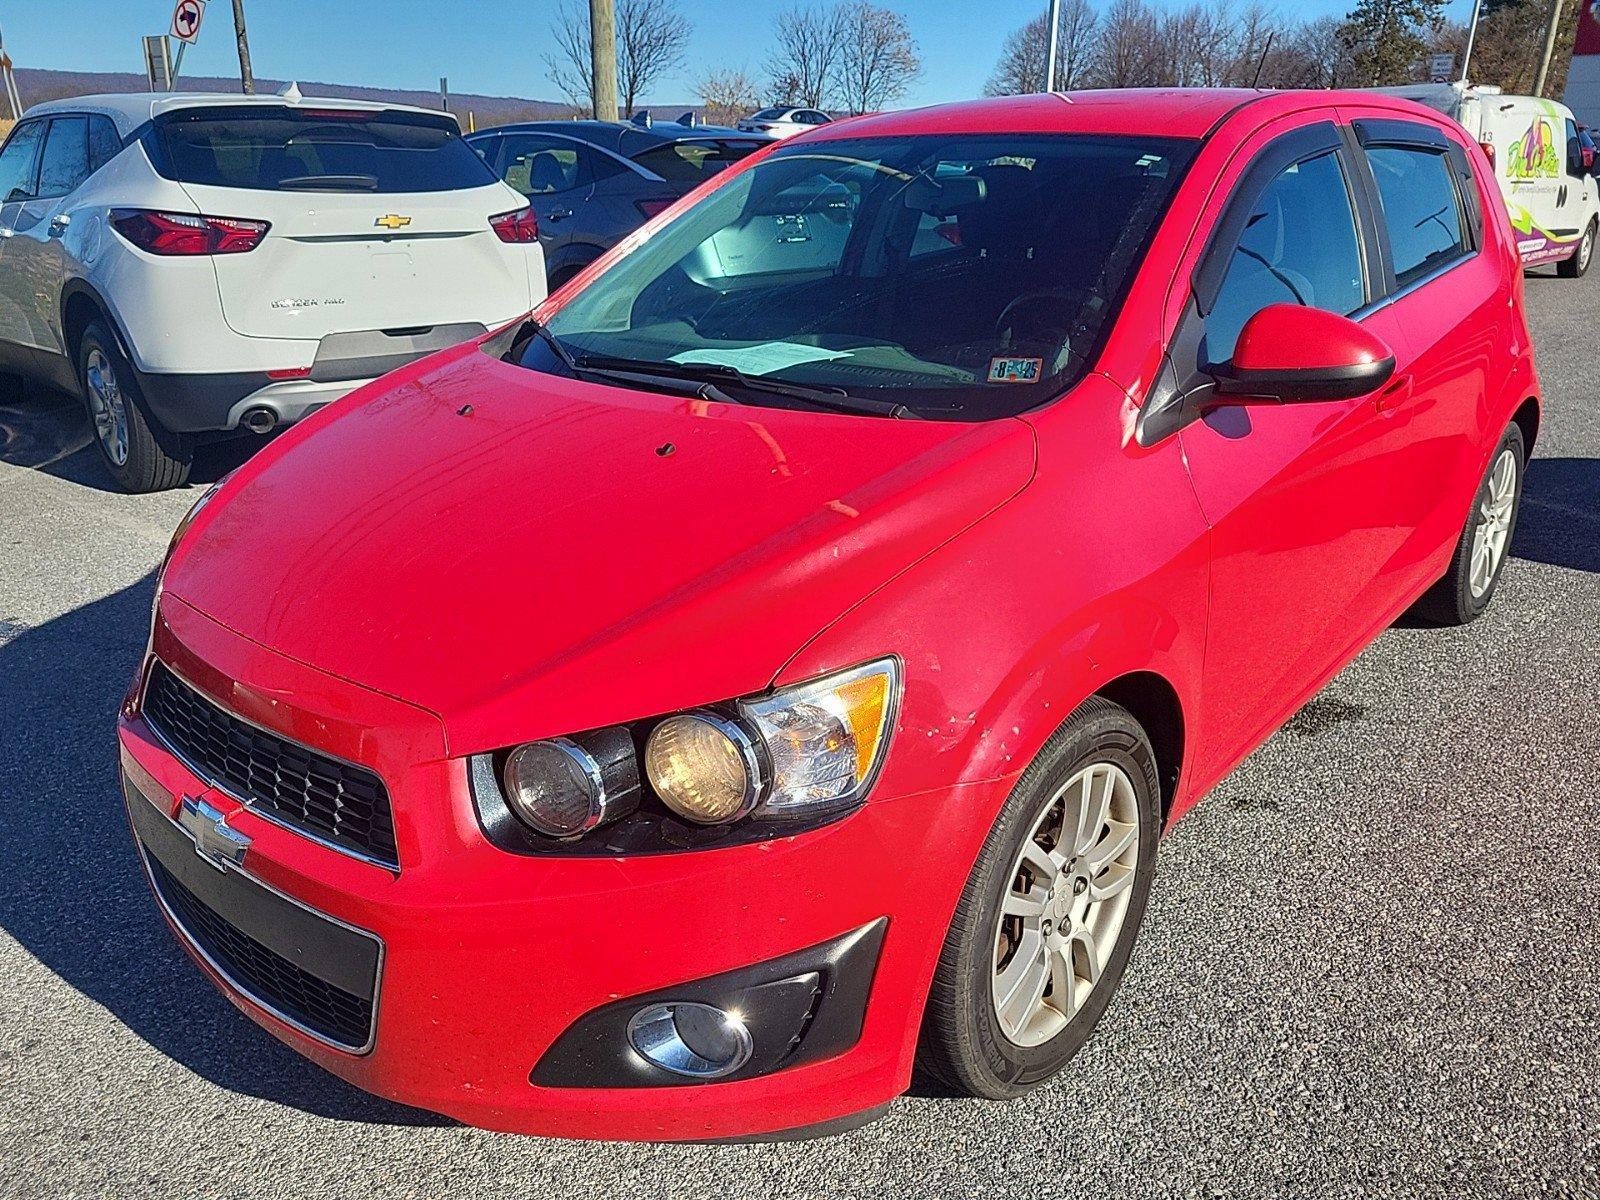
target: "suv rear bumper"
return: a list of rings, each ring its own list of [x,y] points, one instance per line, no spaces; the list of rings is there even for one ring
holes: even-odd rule
[[[273,414],[270,427],[295,422],[369,381],[434,352],[483,336],[487,327],[475,322],[464,322],[413,332],[371,331],[329,335],[320,341],[312,364],[286,364],[285,369],[308,372],[292,379],[275,378],[266,371],[189,374],[134,371],[150,414],[167,430],[180,433],[224,432],[240,428],[246,414],[259,408]]]

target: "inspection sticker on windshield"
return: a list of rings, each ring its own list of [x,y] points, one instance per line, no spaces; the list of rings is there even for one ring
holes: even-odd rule
[[[1033,383],[1039,380],[1042,369],[1042,358],[1024,358],[996,357],[991,359],[987,380],[991,383]]]

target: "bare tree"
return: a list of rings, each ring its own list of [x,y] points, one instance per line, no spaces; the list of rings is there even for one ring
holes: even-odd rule
[[[840,61],[843,38],[844,9],[827,10],[817,7],[797,8],[781,13],[777,20],[776,43],[767,64],[772,90],[777,101],[814,108],[822,108],[833,88]]]
[[[682,63],[693,26],[669,0],[620,0],[617,13],[617,62],[618,86],[624,115],[632,115],[639,97]],[[545,56],[550,79],[574,106],[587,113],[592,111],[591,29],[587,5],[563,5],[555,30],[556,51]]]
[[[1041,15],[1008,36],[999,62],[985,87],[985,94],[992,96],[1041,92],[1045,89],[1048,40],[1047,16]],[[1059,90],[1070,90],[1085,85],[1098,17],[1087,0],[1062,0],[1058,27],[1056,81]]]
[[[708,71],[700,80],[696,88],[707,121],[714,124],[730,125],[760,106],[759,89],[742,67]]]
[[[921,71],[921,61],[904,16],[892,10],[877,7],[868,0],[849,0],[840,11],[841,42],[833,95],[846,110],[857,113],[877,110],[901,98]]]
[[[1095,87],[1141,87],[1157,85],[1161,82],[1161,59],[1158,17],[1142,0],[1114,0],[1102,18],[1090,74]]]

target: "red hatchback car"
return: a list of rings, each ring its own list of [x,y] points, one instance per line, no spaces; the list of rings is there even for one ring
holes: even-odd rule
[[[1014,1097],[1058,1073],[1100,1019],[1128,962],[1150,889],[1158,836],[1403,611],[1464,623],[1489,604],[1504,563],[1540,409],[1512,234],[1481,150],[1433,111],[1370,94],[1179,91],[1030,96],[842,121],[757,154],[635,234],[521,325],[408,366],[302,423],[201,499],[175,536],[160,580],[150,648],[120,718],[126,806],[158,902],[182,942],[235,1005],[304,1055],[363,1088],[481,1126],[570,1137],[717,1139],[842,1128],[868,1119],[908,1086],[914,1063],[969,1094]]]

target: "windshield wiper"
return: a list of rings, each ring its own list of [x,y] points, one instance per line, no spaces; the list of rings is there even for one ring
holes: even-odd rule
[[[839,388],[792,383],[761,376],[751,376],[728,364],[664,362],[608,356],[583,355],[576,360],[576,367],[581,370],[592,369],[634,371],[692,380],[729,382],[748,390],[780,395],[841,412],[915,419],[916,414],[902,404],[855,396]]]

